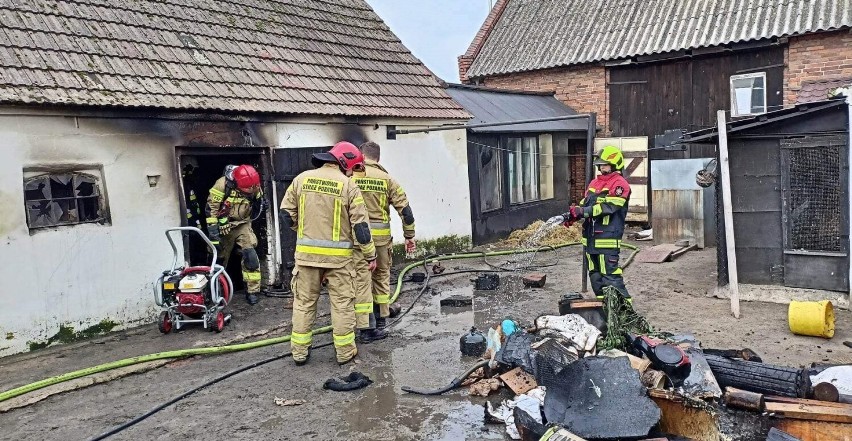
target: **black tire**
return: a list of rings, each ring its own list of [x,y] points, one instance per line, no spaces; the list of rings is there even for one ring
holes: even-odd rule
[[[174,325],[171,319],[171,317],[167,311],[162,311],[160,315],[158,324],[158,328],[161,333],[166,334],[170,333],[173,329]]]
[[[732,387],[758,393],[795,398],[807,398],[811,386],[809,377],[804,370],[735,359],[730,359],[714,355],[705,354],[706,359],[719,385],[723,387]]]

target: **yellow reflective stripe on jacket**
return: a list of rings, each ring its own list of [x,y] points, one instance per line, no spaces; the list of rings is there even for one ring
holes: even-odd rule
[[[298,218],[297,238],[303,238],[304,221],[305,215],[305,194],[301,194],[299,201]]]
[[[391,236],[391,229],[389,223],[375,223],[371,222],[370,224],[371,234],[374,236]]]
[[[364,204],[364,200],[362,196],[361,198],[360,196],[353,199],[353,205],[355,205]]]
[[[608,216],[604,216],[603,219],[602,224],[605,225],[609,225],[611,216],[607,215]]]
[[[584,237],[582,238],[581,239],[581,243],[584,247],[585,246],[589,243],[586,242],[588,242],[586,238]]]
[[[221,202],[224,198],[224,192],[214,188],[210,188],[209,194],[211,198],[214,202]]]
[[[206,220],[207,225],[214,225],[218,223],[218,218],[216,217],[207,217]]]
[[[334,345],[337,346],[345,346],[349,345],[354,344],[355,340],[355,333],[351,332],[342,336],[337,335],[333,335]]]
[[[627,201],[625,198],[617,197],[613,196],[609,196],[609,197],[604,198],[604,202],[613,204],[614,205],[621,207],[625,205]]]
[[[403,224],[403,230],[406,231],[414,231],[415,229],[415,224],[411,223],[413,224],[407,225]]]
[[[388,294],[380,294],[382,295],[376,294],[378,295],[374,295],[374,302],[378,304],[388,304],[390,300],[390,295]]]
[[[375,245],[372,241],[370,243],[366,245],[361,247],[361,252],[366,256],[375,256],[376,250]]]
[[[400,186],[398,186],[397,189],[396,193],[399,195],[403,195],[405,194],[404,189]]]
[[[312,338],[312,333],[303,333],[291,332],[291,342],[295,344],[306,346],[311,344]]]
[[[388,206],[387,195],[383,193],[380,197],[380,201],[379,204],[381,212],[383,222],[387,223],[390,220],[388,210]]]
[[[319,247],[303,245],[296,245],[296,252],[319,255],[328,256],[344,257],[348,257],[353,255],[353,249],[339,249]]]
[[[259,271],[244,271],[242,273],[244,281],[261,281],[261,272]]]
[[[341,218],[342,206],[342,201],[339,199],[335,199],[333,223],[332,238],[333,241],[340,241]]]
[[[605,259],[605,257],[602,253],[598,255],[599,259],[599,265],[598,269],[601,274],[603,275],[607,275]]]
[[[602,208],[599,204],[595,204],[592,208],[592,216],[595,217],[596,217],[602,214]]]
[[[373,303],[371,302],[369,303],[356,303],[355,306],[355,313],[358,314],[368,314],[373,312]]]

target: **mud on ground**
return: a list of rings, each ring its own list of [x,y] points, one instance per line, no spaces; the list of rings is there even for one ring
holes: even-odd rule
[[[402,440],[508,440],[501,425],[484,425],[482,406],[486,399],[469,397],[463,389],[436,398],[402,394],[400,386],[441,387],[476,361],[459,354],[459,337],[474,324],[482,330],[508,317],[528,324],[539,314],[556,313],[558,298],[565,292],[580,290],[580,251],[576,247],[538,256],[538,262],[557,264],[542,270],[549,275],[544,289],[524,290],[504,277],[500,291],[473,292],[470,273],[433,279],[432,287],[395,328],[389,339],[360,347],[360,362],[354,366],[337,367],[331,347],[316,350],[307,366],[298,368],[287,358],[235,376],[192,396],[110,439],[199,439],[212,438],[290,440],[305,439]],[[624,272],[636,308],[661,330],[694,333],[706,348],[752,348],[770,363],[794,366],[815,362],[852,363],[852,351],[841,343],[852,338],[852,314],[837,310],[837,335],[831,340],[793,336],[787,328],[785,304],[742,303],[742,318],[731,317],[729,300],[710,297],[715,289],[715,249],[688,253],[673,263],[658,264],[635,263]],[[286,344],[234,354],[181,360],[151,371],[51,397],[31,406],[0,414],[0,439],[87,439],[128,420],[177,395],[224,372],[289,350]],[[69,346],[0,359],[0,389],[4,390],[52,375],[121,358],[176,348],[221,344],[279,327],[266,337],[287,334],[290,313],[283,299],[264,298],[258,307],[249,308],[238,299],[234,306],[234,322],[220,335],[193,328],[175,335],[161,336],[153,325]],[[345,375],[352,370],[364,372],[376,383],[355,393],[322,391],[322,383],[328,378]],[[439,299],[452,295],[473,295],[473,308],[440,308]],[[479,260],[446,262],[447,271],[485,267]],[[275,397],[307,400],[303,406],[281,407],[274,404]],[[416,295],[418,287],[409,283],[400,301],[407,306]],[[488,398],[495,403],[510,396],[506,393]],[[319,343],[329,340],[327,335],[314,339]],[[320,312],[327,312],[327,302],[323,300]]]

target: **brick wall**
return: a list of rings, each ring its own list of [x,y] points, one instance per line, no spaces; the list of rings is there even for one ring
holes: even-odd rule
[[[852,78],[852,32],[847,30],[823,33],[790,38],[785,60],[786,65],[784,90],[785,94],[784,105],[789,106],[796,103],[798,94],[804,82]]]
[[[597,112],[597,125],[604,128],[604,134],[609,134],[608,117],[608,102],[607,73],[605,68],[601,66],[578,66],[576,67],[547,69],[536,71],[486,77],[482,81],[483,86],[503,89],[544,92],[555,92],[556,98],[580,113]]]

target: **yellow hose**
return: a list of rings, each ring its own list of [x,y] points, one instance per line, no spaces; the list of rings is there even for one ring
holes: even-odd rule
[[[0,393],[0,403],[8,400],[46,387],[90,375],[115,369],[152,361],[185,357],[199,355],[215,355],[254,349],[290,341],[290,335],[253,342],[231,345],[168,351],[128,358],[75,371],[48,378]],[[505,251],[455,254],[443,255],[432,258],[427,258],[426,264],[439,261],[501,256],[540,251],[549,251],[580,244],[580,242],[570,242],[554,246],[535,249],[509,250]],[[424,261],[419,261],[403,268],[398,277],[396,289],[390,301],[392,303],[396,301],[402,289],[402,279],[407,272],[418,266],[424,265]],[[622,247],[634,250],[625,265],[629,265],[638,250],[635,246],[622,243]],[[332,326],[325,326],[312,331],[313,335],[331,332]]]

